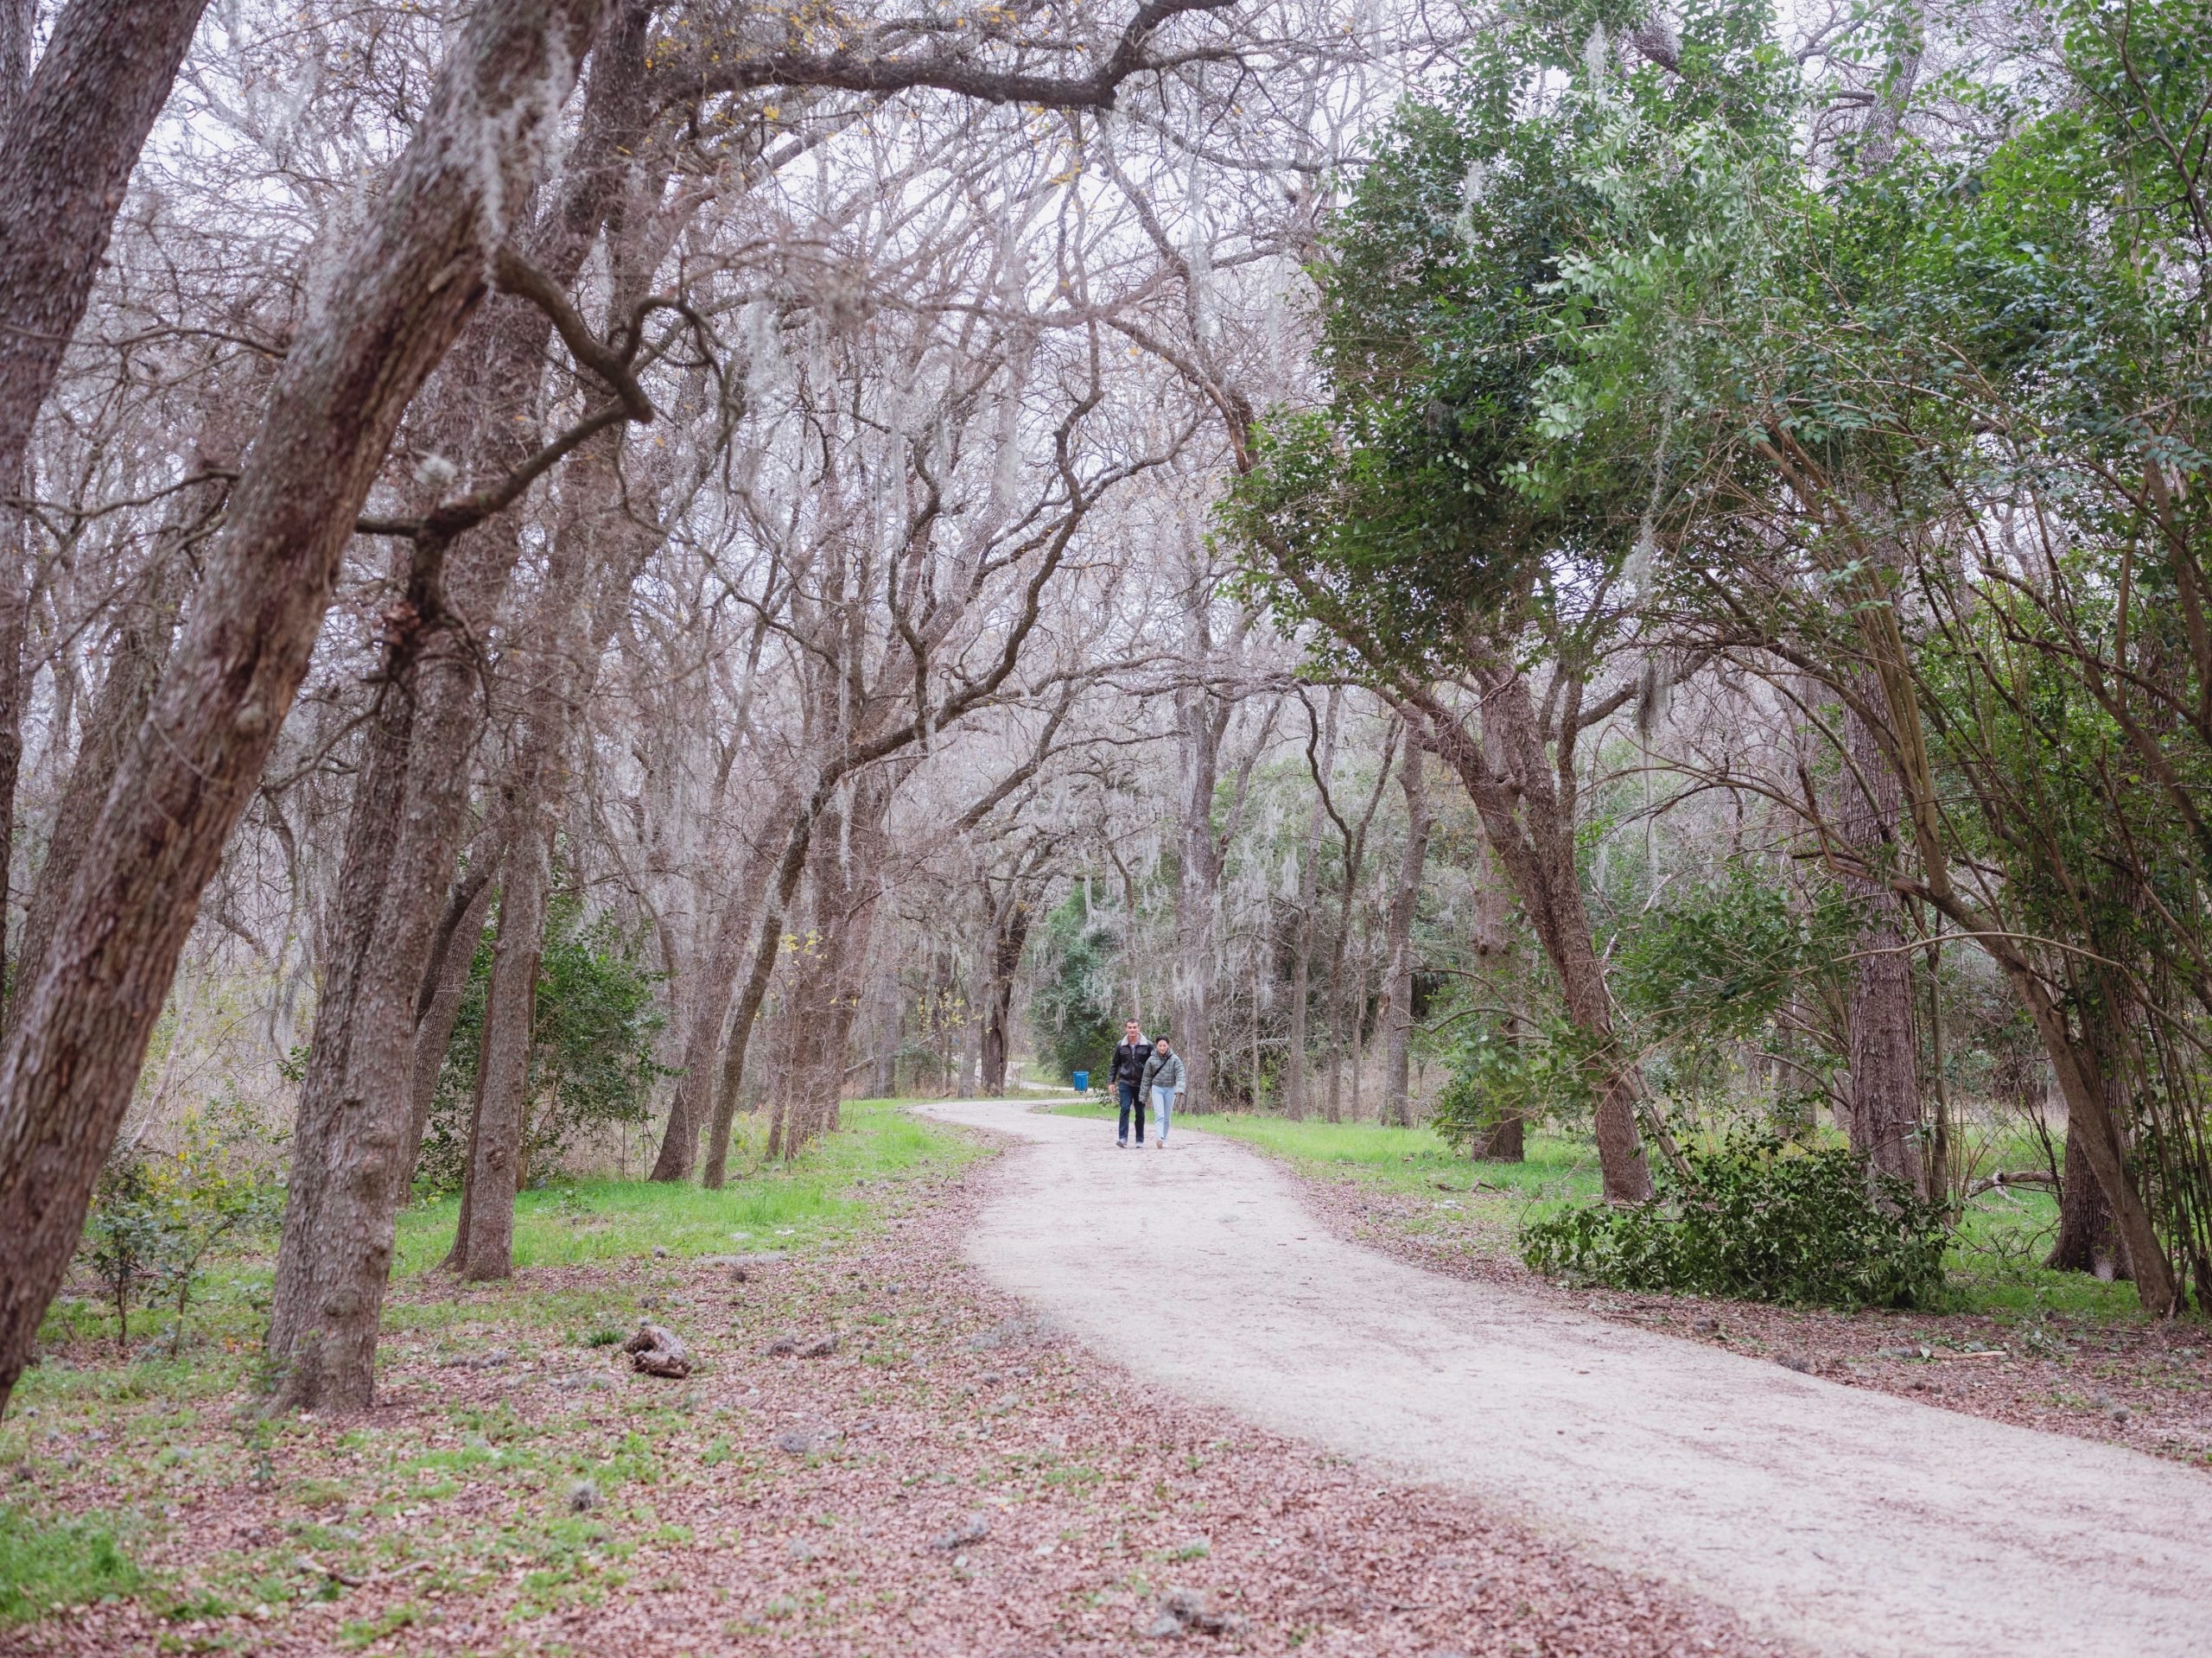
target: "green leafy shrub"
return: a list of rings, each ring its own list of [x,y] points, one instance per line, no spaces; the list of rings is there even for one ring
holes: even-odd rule
[[[532,1019],[524,1150],[524,1185],[543,1185],[559,1172],[563,1156],[579,1136],[603,1125],[640,1123],[649,1112],[653,1082],[668,1072],[654,1058],[654,1037],[665,1022],[653,999],[658,977],[640,965],[634,941],[625,936],[611,915],[587,918],[579,893],[556,891],[549,905]],[[439,1079],[416,1171],[418,1183],[434,1195],[460,1189],[465,1170],[496,929],[487,925],[480,937]]]
[[[1676,1292],[1792,1304],[1910,1307],[1928,1305],[1942,1289],[1947,1231],[1940,1209],[1921,1202],[1904,1183],[1870,1173],[1863,1159],[1845,1147],[1808,1148],[1770,1134],[1738,1133],[1716,1147],[1685,1152],[1695,1185],[1688,1189],[1664,1166],[1655,1168],[1660,1195],[1642,1206],[1580,1206],[1523,1226],[1520,1241],[1524,1261],[1540,1274],[1626,1290]]]
[[[238,1110],[216,1108],[188,1116],[178,1128],[174,1147],[162,1150],[135,1143],[119,1144],[102,1173],[79,1249],[117,1314],[118,1347],[128,1346],[128,1315],[133,1300],[166,1304],[175,1312],[168,1348],[173,1357],[180,1351],[191,1298],[207,1257],[219,1244],[265,1230],[281,1212],[282,1191],[270,1166],[266,1137]]]
[[[1433,1108],[1431,1127],[1446,1143],[1461,1151],[1484,1144],[1503,1118],[1587,1122],[1593,1108],[1586,1040],[1562,1019],[1517,1035],[1492,1025],[1479,1027],[1459,1041],[1451,1055],[1452,1075]]]
[[[1672,1028],[1691,1027],[1707,1039],[1756,1039],[1795,994],[1808,994],[1840,980],[1859,918],[1840,891],[1824,886],[1802,903],[1769,874],[1732,859],[1716,878],[1682,888],[1637,920],[1615,950],[1610,981],[1625,1008],[1640,1018],[1662,1020]]]

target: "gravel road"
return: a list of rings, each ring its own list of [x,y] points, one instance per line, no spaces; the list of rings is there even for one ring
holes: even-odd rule
[[[1610,1565],[1652,1574],[1737,1610],[1752,1625],[1818,1652],[1851,1655],[2193,1658],[2212,1652],[2212,1476],[2118,1448],[2017,1428],[1801,1375],[1777,1365],[1566,1312],[1497,1286],[1443,1279],[1334,1237],[1307,1212],[1294,1184],[1254,1152],[1203,1133],[1176,1132],[1173,1149],[1116,1150],[1110,1125],[986,1101],[931,1106],[929,1114],[1017,1139],[967,1248],[989,1277],[1143,1379],[1327,1449],[1465,1491]]]

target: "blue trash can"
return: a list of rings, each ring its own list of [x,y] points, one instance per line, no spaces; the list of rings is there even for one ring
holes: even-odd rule
[[[1075,1089],[1079,1093],[1088,1092],[1089,1075],[1087,1070],[1077,1070],[1072,1073],[1071,1078]]]

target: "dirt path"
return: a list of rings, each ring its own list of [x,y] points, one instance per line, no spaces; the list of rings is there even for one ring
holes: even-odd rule
[[[2212,1644],[2212,1477],[2128,1452],[1948,1413],[1573,1314],[1495,1286],[1446,1280],[1338,1240],[1307,1214],[1293,1184],[1255,1153],[1204,1134],[1177,1133],[1173,1150],[1116,1151],[1109,1126],[995,1102],[928,1108],[932,1115],[1025,1140],[969,1240],[970,1255],[995,1280],[1141,1376],[1279,1432],[1470,1492],[1612,1565],[1654,1573],[1736,1609],[1753,1624],[1822,1653],[2193,1658]]]

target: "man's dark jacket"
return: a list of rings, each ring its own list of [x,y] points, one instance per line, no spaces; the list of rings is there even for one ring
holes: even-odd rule
[[[1109,1073],[1109,1080],[1114,1083],[1127,1083],[1133,1085],[1140,1083],[1145,1067],[1154,1050],[1149,1042],[1133,1044],[1122,1042],[1115,1048]]]

